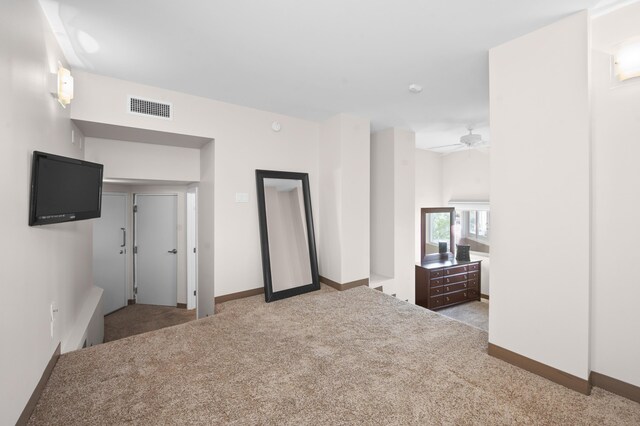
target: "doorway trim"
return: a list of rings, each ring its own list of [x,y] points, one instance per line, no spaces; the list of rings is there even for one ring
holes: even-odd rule
[[[187,309],[196,309],[196,318],[198,310],[197,298],[198,284],[198,220],[198,184],[192,184],[187,186],[186,201],[187,212],[186,217],[187,241]]]

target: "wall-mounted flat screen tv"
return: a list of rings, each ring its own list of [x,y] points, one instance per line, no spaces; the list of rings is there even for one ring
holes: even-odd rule
[[[33,154],[29,222],[30,226],[81,220],[100,217],[103,173],[103,165],[36,151]]]

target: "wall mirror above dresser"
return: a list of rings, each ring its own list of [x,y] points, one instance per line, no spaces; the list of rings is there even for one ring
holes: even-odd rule
[[[455,238],[454,235],[455,212],[454,208],[446,207],[438,207],[436,208],[421,208],[421,257],[422,261],[429,260],[445,259],[453,256],[453,252]]]

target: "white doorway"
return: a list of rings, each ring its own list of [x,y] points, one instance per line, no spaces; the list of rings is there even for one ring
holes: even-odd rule
[[[197,237],[197,186],[189,186],[186,194],[187,216],[187,305],[187,309],[197,309],[197,286],[198,272]]]
[[[177,302],[177,195],[161,194],[134,194],[134,272],[134,279],[136,295],[136,303],[153,305],[176,306]]]
[[[126,235],[127,221],[127,194],[121,193],[103,193],[102,200],[101,217],[93,222],[93,276],[95,285],[104,289],[103,302],[103,308],[105,315],[122,308],[127,305]]]

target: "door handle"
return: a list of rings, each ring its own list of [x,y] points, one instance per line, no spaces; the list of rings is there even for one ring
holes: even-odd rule
[[[123,233],[123,237],[121,246],[119,247],[125,247],[126,245],[126,229],[124,228],[119,228],[121,229]]]
[[[173,249],[173,250],[168,251],[168,253],[176,254],[177,253],[177,249]]]

